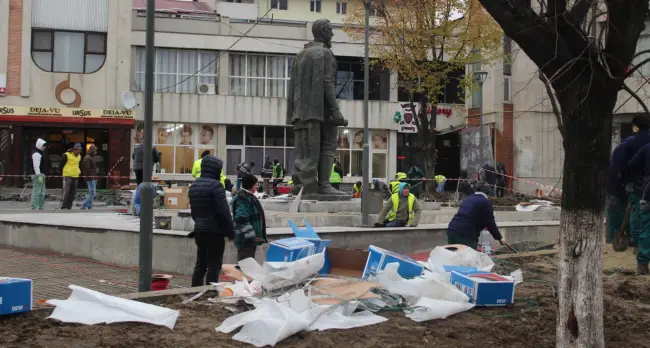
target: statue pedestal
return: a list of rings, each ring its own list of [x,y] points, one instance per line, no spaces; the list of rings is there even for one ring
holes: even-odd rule
[[[349,195],[324,194],[315,193],[312,193],[308,194],[303,194],[302,199],[303,200],[329,201],[351,201],[352,197]]]

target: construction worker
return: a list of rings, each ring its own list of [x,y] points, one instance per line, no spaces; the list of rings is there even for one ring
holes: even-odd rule
[[[196,160],[193,164],[192,171],[192,175],[195,179],[196,178],[200,177],[201,171],[201,165],[202,161],[205,156],[210,155],[210,150],[206,150],[201,153],[200,158]]]
[[[447,180],[445,176],[440,174],[434,177],[437,187],[436,188],[436,192],[440,193],[444,192],[444,190],[445,184]]]
[[[422,192],[426,189],[425,186],[425,182],[421,180],[426,177],[425,172],[419,167],[416,164],[412,163],[407,174],[411,188],[410,191],[413,194],[418,198]],[[419,183],[419,185],[415,185]]]
[[[611,244],[615,232],[622,228],[628,204],[628,198],[626,193],[625,186],[620,175],[617,164],[622,162],[620,161],[624,151],[623,143],[630,138],[627,138],[614,149],[610,162],[607,185],[607,198],[606,202],[607,210],[607,227],[606,242]]]
[[[362,186],[363,185],[361,181],[357,181],[354,185],[353,188],[354,192],[353,194],[353,198],[359,198],[361,194]]]
[[[398,187],[398,192],[391,195],[391,199],[385,201],[382,209],[379,214],[375,227],[415,227],[418,225],[421,209],[417,198],[412,194],[410,192],[408,183],[400,183]]]
[[[475,188],[476,192],[463,200],[456,214],[449,223],[447,232],[448,244],[461,244],[476,249],[478,244],[479,237],[483,229],[487,228],[494,239],[504,246],[505,242],[499,231],[495,221],[492,203],[485,192],[490,190],[490,186],[482,181],[476,184]]]
[[[634,135],[628,138],[620,146],[622,153],[616,158],[616,162],[612,163],[614,170],[621,177],[621,182],[625,185],[631,210],[629,219],[630,227],[629,231],[630,243],[637,252],[637,240],[642,228],[641,219],[641,213],[639,204],[644,187],[643,182],[644,178],[643,165],[643,160],[637,160],[630,168],[631,160],[641,148],[650,143],[650,120],[644,115],[636,115],[632,121]]]
[[[343,171],[339,162],[337,158],[335,158],[330,176],[330,183],[335,190],[340,190],[340,183],[342,182],[343,172]]]
[[[403,172],[398,172],[395,174],[395,178],[394,180],[390,182],[390,190],[391,194],[393,194],[398,193],[399,187],[400,184],[407,180],[407,174]]]
[[[631,160],[629,164],[630,170],[636,173],[642,170],[644,179],[640,182],[643,188],[640,195],[639,208],[636,216],[640,229],[640,233],[636,236],[637,250],[637,274],[642,275],[646,275],[650,274],[649,266],[650,260],[650,207],[647,202],[650,201],[648,186],[650,186],[650,143],[641,148]]]
[[[76,197],[76,192],[77,190],[79,177],[81,173],[80,163],[81,161],[81,155],[80,155],[82,147],[80,143],[75,143],[73,148],[68,150],[62,157],[62,162],[63,168],[62,172],[63,180],[63,196],[60,208],[70,210],[72,207],[73,202]]]
[[[274,194],[277,194],[277,188],[278,184],[282,183],[284,179],[285,175],[285,171],[284,166],[280,163],[278,159],[274,159],[273,172],[273,190]]]

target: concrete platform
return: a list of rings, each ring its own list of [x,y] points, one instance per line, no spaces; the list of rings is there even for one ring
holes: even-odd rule
[[[361,213],[361,199],[356,198],[349,201],[335,202],[326,202],[302,200],[298,211],[302,213],[336,213],[340,212],[355,213]],[[285,199],[287,200],[273,199],[262,199],[260,201],[265,211],[269,212],[273,211],[278,212],[288,212],[290,207],[293,202],[293,199]],[[423,210],[439,210],[441,207],[441,203],[437,202],[426,202],[420,201]]]
[[[133,217],[115,214],[69,214],[42,213],[38,214],[0,214],[0,245],[55,252],[128,267],[138,266],[139,220]],[[332,239],[332,246],[364,249],[372,244],[401,253],[411,253],[431,249],[437,245],[446,244],[446,233],[447,223],[423,224],[415,228],[387,228],[329,227],[315,227],[322,239]],[[182,274],[190,274],[195,264],[195,240],[187,238],[187,231],[154,230],[153,247],[153,268],[160,271]],[[512,242],[531,241],[550,243],[556,242],[559,235],[559,220],[544,220],[542,221],[518,221],[502,222],[498,224],[504,237]],[[285,228],[268,228],[268,236],[270,241],[292,236],[291,228]],[[236,251],[232,243],[227,243],[223,262],[232,263],[236,261]],[[263,261],[266,247],[256,253],[258,260]]]
[[[271,211],[265,211],[267,227],[277,228],[288,227],[288,221],[292,220],[299,226],[304,226],[304,220],[307,220],[313,227],[342,226],[357,226],[361,225],[361,217],[360,213],[345,212],[335,213],[322,213],[316,212],[298,213],[294,213]],[[497,221],[535,221],[556,220],[560,220],[560,210],[555,211],[542,211],[528,212],[506,211],[495,211],[495,217]],[[180,211],[172,210],[155,210],[155,216],[167,216],[171,217],[171,230],[191,231],[194,224],[189,209]],[[420,224],[430,224],[449,223],[458,209],[444,207],[437,210],[424,210],[420,218]],[[370,214],[370,218],[373,222],[376,220],[377,214]]]

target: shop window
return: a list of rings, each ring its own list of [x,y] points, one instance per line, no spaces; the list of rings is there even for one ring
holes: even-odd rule
[[[48,72],[89,73],[93,73],[99,70],[103,66],[106,56],[106,34],[102,33],[32,29],[32,58],[35,64],[41,69]]]
[[[160,170],[162,174],[174,174],[174,146],[158,146],[157,144],[156,148],[160,154]]]
[[[293,57],[286,55],[256,54],[242,53],[230,53],[229,59],[230,63],[229,74],[229,94],[237,96],[255,96],[278,97],[286,97],[287,84],[290,77],[291,66],[293,62]]]
[[[226,162],[226,175],[237,175],[237,167],[242,161],[242,153],[241,149],[227,149]]]
[[[247,126],[245,131],[246,133],[246,146],[264,146],[264,128],[266,127],[260,126]]]
[[[212,51],[186,50],[179,49],[157,48],[155,52],[154,85],[157,92],[178,93],[198,93],[198,84],[210,84],[215,85],[215,92],[216,94],[218,51]],[[145,47],[136,47],[136,63],[135,65],[136,75],[135,91],[144,91],[145,57]]]
[[[340,128],[337,141],[337,157],[343,169],[345,175],[358,176],[363,176],[363,155],[364,133],[362,129],[348,129]],[[373,178],[386,178],[387,168],[388,130],[373,130],[370,135],[371,137],[370,145],[371,159],[371,172]]]
[[[261,175],[261,170],[264,164],[264,147],[246,147],[245,152],[246,163],[254,163],[254,166],[252,168],[252,173],[256,175]]]
[[[226,145],[244,145],[243,139],[244,127],[242,126],[229,125],[227,126],[226,127]]]
[[[386,157],[386,153],[372,153],[372,178],[387,178],[386,171],[387,166]]]

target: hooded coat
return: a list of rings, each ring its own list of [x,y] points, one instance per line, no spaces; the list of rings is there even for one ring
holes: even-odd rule
[[[40,138],[36,142],[34,151],[32,154],[32,162],[33,164],[31,173],[38,175],[41,174],[45,174],[45,169],[43,157],[44,146],[46,143],[46,141]]]
[[[226,192],[220,181],[220,176],[223,166],[223,162],[219,159],[213,156],[205,156],[201,163],[201,176],[191,185],[188,193],[191,211],[191,215],[194,221],[194,230],[189,236],[196,234],[211,234],[224,237],[234,238],[234,230],[232,217],[226,197]]]

